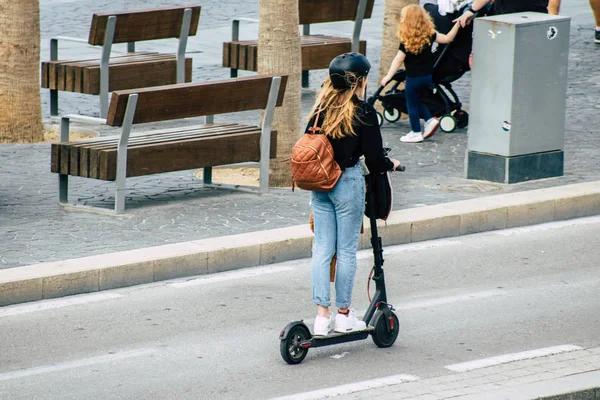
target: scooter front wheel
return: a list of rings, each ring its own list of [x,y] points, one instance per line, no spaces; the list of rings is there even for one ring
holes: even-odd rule
[[[390,315],[389,322],[390,328],[388,331],[388,322],[383,312],[379,311],[376,316],[373,325],[375,329],[372,334],[373,341],[379,348],[386,348],[392,346],[398,337],[399,331],[399,322],[398,318],[394,312],[390,310]]]
[[[298,364],[302,362],[308,353],[308,348],[302,347],[300,344],[311,339],[311,335],[305,326],[297,325],[292,328],[289,332],[286,339],[280,341],[280,352],[283,359],[289,364]]]

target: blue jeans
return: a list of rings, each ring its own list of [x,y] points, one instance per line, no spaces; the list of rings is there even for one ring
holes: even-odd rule
[[[314,237],[311,272],[313,295],[313,303],[325,307],[330,307],[330,263],[335,253],[337,257],[336,276],[335,282],[336,296],[336,307],[341,308],[346,308],[350,306],[357,263],[356,258],[365,206],[365,182],[359,162],[357,165],[346,169],[331,192],[312,192],[311,201],[314,218]]]
[[[427,108],[421,101],[422,93],[432,85],[432,78],[431,74],[426,76],[418,77],[407,77],[405,84],[405,94],[409,118],[412,131],[416,133],[422,132],[420,122],[420,118],[422,118],[426,121],[432,118],[430,111]]]

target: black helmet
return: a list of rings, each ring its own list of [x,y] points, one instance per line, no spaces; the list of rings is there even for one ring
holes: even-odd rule
[[[352,73],[358,77],[366,77],[370,70],[371,66],[366,57],[358,53],[352,52],[339,55],[332,60],[329,67],[329,74],[332,84],[335,89],[347,89],[352,87],[356,83],[347,79],[347,73]]]

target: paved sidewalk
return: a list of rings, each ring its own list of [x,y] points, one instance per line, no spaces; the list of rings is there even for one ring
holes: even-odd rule
[[[275,189],[265,196],[203,189],[193,170],[128,179],[127,214],[119,217],[63,210],[57,204],[57,176],[49,172],[49,144],[0,146],[0,174],[3,178],[0,185],[0,269],[229,235],[290,226],[306,223],[309,209],[307,192]],[[584,0],[564,5],[563,13],[574,16],[572,25],[565,141],[565,177],[509,185],[465,180],[463,176],[466,147],[466,130],[460,130],[452,134],[437,133],[430,141],[414,145],[402,144],[399,140],[400,134],[409,130],[407,121],[384,125],[384,139],[397,158],[407,165],[407,173],[393,175],[396,193],[394,206],[396,210],[575,183],[600,181],[599,129],[600,123],[600,71],[597,66],[600,58],[600,46],[593,44],[591,15]],[[226,78],[229,71],[220,67],[221,45],[230,35],[229,19],[234,16],[257,17],[257,5],[235,0],[223,8],[215,1],[205,1],[203,5],[199,34],[189,40],[189,52],[194,58],[194,81]],[[172,4],[165,1],[138,1],[118,2],[78,0],[60,1],[42,0],[41,4],[42,30],[42,59],[48,59],[48,38],[61,34],[86,37],[92,12],[128,8],[147,8]],[[111,208],[115,184],[88,179],[71,178],[70,183],[70,199],[89,204]],[[373,63],[373,79],[377,76],[383,2],[376,2],[373,18],[364,24],[364,37],[369,41],[368,54]],[[60,92],[60,112],[97,115],[98,97]],[[308,113],[322,72],[311,73],[311,88],[303,94],[303,116]],[[454,85],[462,101],[468,106],[470,73],[466,75]],[[84,52],[97,51],[66,44],[59,52],[61,57],[79,56]],[[155,45],[140,44],[139,49],[175,50],[175,41],[165,41]],[[341,29],[351,32],[347,23],[316,27],[315,32],[327,33]],[[48,91],[42,90],[44,119],[48,119]],[[85,126],[99,131],[101,135],[119,133],[113,129]],[[243,35],[255,35],[256,25],[243,26]],[[246,116],[249,122],[258,122],[258,112]],[[166,125],[156,124],[145,128],[155,129]],[[182,123],[194,124],[200,121],[191,119]],[[371,92],[377,84],[371,79]],[[218,122],[230,117],[217,117]]]
[[[443,399],[464,400],[518,400],[535,399],[596,400],[600,394],[600,348],[594,348],[512,362],[426,379],[418,379],[410,382],[387,385],[383,383],[386,378],[382,378],[378,388],[358,390],[359,382],[352,388],[352,384],[324,390],[294,395],[284,398],[302,400],[325,398],[342,398],[346,400],[372,399],[433,400]],[[407,374],[406,381],[412,378]],[[397,379],[402,380],[400,374]],[[372,384],[378,385],[374,380]]]

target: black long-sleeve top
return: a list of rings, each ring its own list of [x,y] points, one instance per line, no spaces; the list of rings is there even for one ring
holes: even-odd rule
[[[370,172],[375,173],[388,171],[393,169],[393,163],[384,154],[382,137],[375,108],[362,100],[354,99],[357,104],[356,115],[353,125],[356,135],[348,134],[341,138],[337,139],[328,137],[334,151],[334,158],[342,170],[356,165],[362,155],[365,155],[365,162]],[[322,126],[326,110],[320,112],[318,126]],[[309,133],[309,129],[314,125],[314,115],[306,127],[305,133]]]

